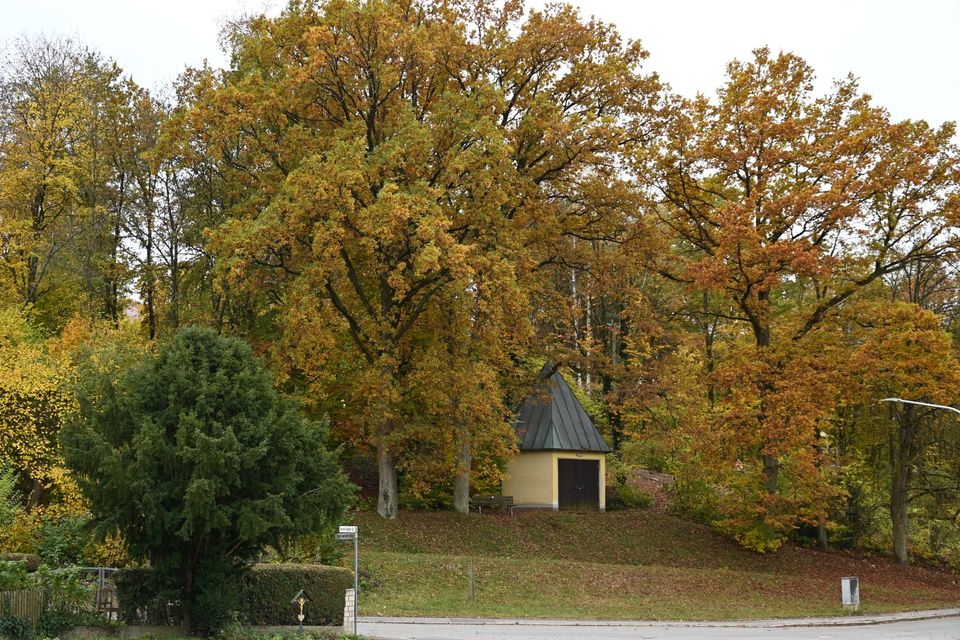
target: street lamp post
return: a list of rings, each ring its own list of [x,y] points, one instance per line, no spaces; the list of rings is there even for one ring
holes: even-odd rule
[[[951,411],[960,414],[960,409],[950,406],[903,399],[898,397],[883,398],[878,402],[893,402],[923,406]]]

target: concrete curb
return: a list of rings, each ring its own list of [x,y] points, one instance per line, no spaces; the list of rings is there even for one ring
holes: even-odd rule
[[[954,617],[960,617],[960,608],[955,608],[885,614],[858,615],[854,614],[848,616],[783,619],[715,621],[676,621],[630,620],[512,619],[438,617],[382,617],[360,616],[357,622],[366,624],[457,625],[466,626],[470,625],[592,627],[686,627],[771,628],[852,626],[873,625]]]

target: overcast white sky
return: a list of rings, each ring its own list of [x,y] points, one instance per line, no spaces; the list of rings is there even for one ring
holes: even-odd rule
[[[722,81],[726,62],[735,57],[748,57],[752,49],[763,45],[793,51],[811,62],[823,84],[852,72],[860,78],[862,87],[897,118],[923,118],[936,125],[946,120],[960,120],[960,0],[738,0],[731,2],[700,0],[574,0],[584,13],[616,23],[625,36],[639,38],[652,54],[648,65],[682,94],[712,93]],[[285,3],[279,0],[0,0],[0,42],[8,43],[18,36],[40,33],[72,36],[115,60],[141,84],[157,89],[174,78],[186,66],[197,66],[205,59],[218,66],[226,63],[218,44],[218,34],[224,19],[246,12],[275,11]]]

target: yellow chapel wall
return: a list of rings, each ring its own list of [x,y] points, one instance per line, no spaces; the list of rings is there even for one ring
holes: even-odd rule
[[[502,495],[513,497],[516,505],[521,507],[557,510],[559,505],[558,486],[558,459],[565,459],[599,460],[599,509],[605,511],[605,454],[588,452],[546,451],[528,451],[522,452],[507,464],[502,489]]]

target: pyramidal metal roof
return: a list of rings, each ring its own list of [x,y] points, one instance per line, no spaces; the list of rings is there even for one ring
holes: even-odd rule
[[[609,452],[610,448],[605,442],[569,386],[557,370],[556,365],[548,362],[540,372],[539,383],[533,393],[525,397],[521,403],[515,423],[520,451],[554,450],[596,452]]]

